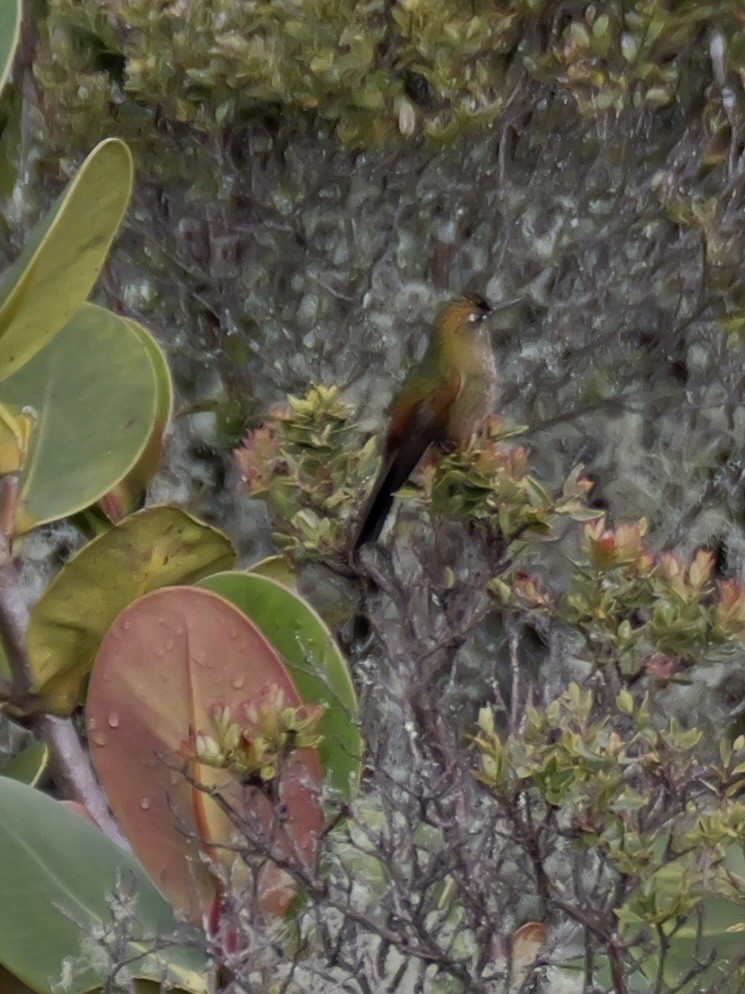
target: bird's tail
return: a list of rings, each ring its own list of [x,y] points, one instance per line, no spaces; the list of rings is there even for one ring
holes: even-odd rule
[[[406,438],[399,441],[395,447],[390,447],[365,507],[353,546],[354,555],[362,545],[376,539],[380,533],[393,503],[394,494],[404,485],[431,443],[443,432],[439,421],[430,417],[426,423],[412,424],[411,429]]]
[[[395,492],[401,485],[396,464],[396,452],[389,456],[380,472],[365,506],[353,545],[353,553],[357,552],[364,544],[376,540],[382,529],[388,514],[392,506]]]

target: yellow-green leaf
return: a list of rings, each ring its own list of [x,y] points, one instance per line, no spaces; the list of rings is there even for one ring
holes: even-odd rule
[[[50,755],[48,746],[44,742],[34,741],[10,759],[1,770],[2,775],[19,781],[33,787],[37,786],[47,774]]]
[[[62,568],[31,612],[27,641],[33,690],[42,697],[47,708],[58,713],[68,713],[78,702],[82,682],[89,673],[104,634],[118,614],[132,602],[147,593],[165,586],[192,583],[213,571],[228,568],[235,563],[235,551],[226,536],[174,506],[150,507],[130,516],[91,542]]]
[[[9,75],[19,38],[22,13],[21,0],[0,0],[0,94],[1,94]]]
[[[285,556],[275,555],[266,558],[254,564],[250,568],[251,573],[259,576],[263,576],[282,584],[293,591],[297,589],[298,574],[290,561]]]
[[[28,449],[34,423],[34,419],[21,411],[0,403],[0,475],[18,472],[24,463]]]
[[[67,324],[88,296],[100,272],[129,201],[133,178],[132,158],[127,145],[118,139],[107,139],[92,151],[51,209],[33,231],[21,255],[7,273],[0,287],[0,380],[5,379],[21,368]]]

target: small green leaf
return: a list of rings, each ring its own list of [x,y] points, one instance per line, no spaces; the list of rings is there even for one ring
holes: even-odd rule
[[[37,786],[47,772],[49,761],[49,748],[44,742],[36,741],[27,746],[16,755],[12,757],[1,771],[2,775],[33,787]]]
[[[286,556],[275,555],[266,558],[252,565],[249,571],[255,575],[266,577],[282,584],[290,590],[295,590],[298,577],[296,569]]]
[[[616,697],[616,704],[618,708],[623,714],[632,715],[634,711],[634,699],[631,693],[627,689],[623,688]]]
[[[616,908],[614,912],[617,917],[622,923],[631,925],[643,923],[644,919],[638,914],[626,907]]]

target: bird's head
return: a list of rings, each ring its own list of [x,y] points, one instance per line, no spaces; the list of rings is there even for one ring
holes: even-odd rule
[[[485,298],[475,293],[467,293],[443,304],[438,314],[438,323],[443,331],[456,333],[469,330],[481,324],[491,312],[491,306]]]
[[[513,299],[505,301],[493,306],[480,294],[473,292],[468,292],[442,305],[437,318],[437,327],[445,337],[459,337],[480,328],[486,318],[498,311],[514,305],[519,299]]]

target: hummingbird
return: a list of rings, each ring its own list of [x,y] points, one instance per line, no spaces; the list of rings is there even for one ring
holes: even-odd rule
[[[384,445],[382,465],[364,509],[353,544],[353,553],[379,536],[393,502],[394,495],[405,483],[429,447],[434,444],[446,449],[466,446],[496,402],[498,382],[497,368],[485,321],[492,314],[518,303],[520,298],[505,301],[493,307],[478,293],[466,293],[440,306],[427,349],[420,363],[409,372],[391,406],[390,421]]]

